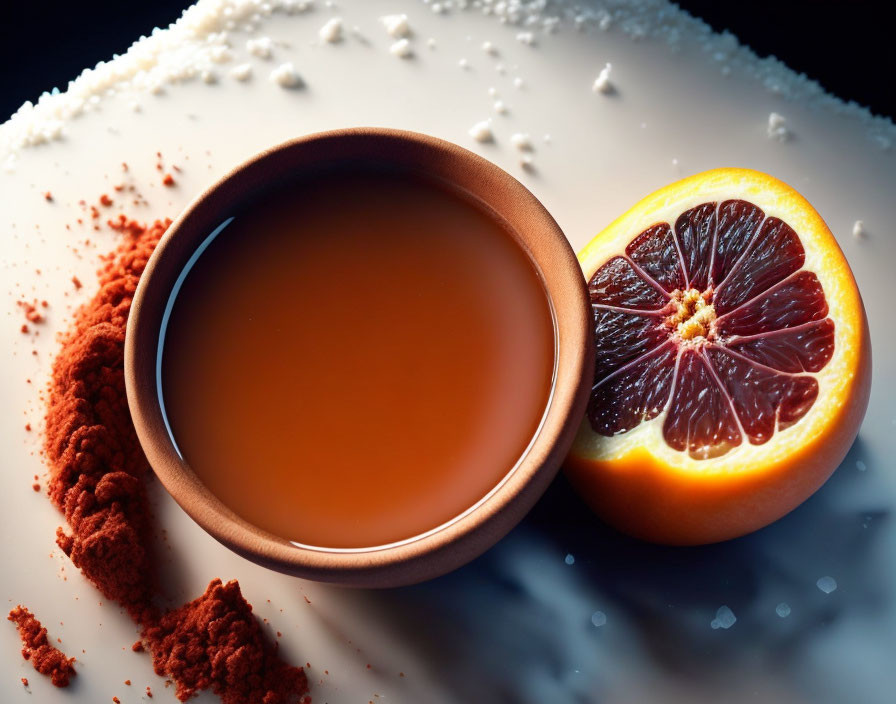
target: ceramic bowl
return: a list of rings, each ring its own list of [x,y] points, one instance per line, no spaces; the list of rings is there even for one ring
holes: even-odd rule
[[[494,544],[522,519],[555,477],[582,419],[593,375],[593,337],[590,305],[580,265],[559,226],[537,199],[521,183],[489,161],[451,143],[423,134],[380,128],[356,128],[309,135],[273,147],[246,161],[198,196],[173,223],[154,252],[139,283],[130,314],[125,344],[125,373],[129,405],[139,439],[153,470],[174,499],[202,528],[227,547],[261,565],[304,578],[352,586],[383,587],[413,583],[443,574],[473,559]],[[461,189],[503,218],[541,274],[553,310],[555,333],[555,367],[551,398],[540,429],[526,453],[493,490],[468,511],[433,531],[395,544],[368,549],[336,550],[301,547],[244,521],[211,493],[177,452],[168,431],[159,398],[157,363],[164,310],[175,282],[202,241],[236,207],[270,186],[298,176],[313,177],[314,171],[360,161],[422,173]]]

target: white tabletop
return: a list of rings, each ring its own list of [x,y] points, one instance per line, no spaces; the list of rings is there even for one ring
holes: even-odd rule
[[[713,58],[685,36],[674,51],[663,38],[632,39],[630,26],[579,32],[565,19],[553,34],[534,27],[534,46],[518,40],[521,29],[475,11],[439,13],[414,0],[340,0],[339,7],[260,19],[254,35],[275,40],[271,61],[246,54],[246,33],[231,33],[233,59],[216,67],[217,84],[190,79],[154,95],[129,89],[102,98],[90,112],[65,123],[65,138],[0,155],[0,270],[5,313],[0,328],[3,471],[0,475],[0,598],[29,606],[78,663],[78,676],[69,691],[57,691],[24,660],[11,623],[0,639],[0,699],[4,702],[137,702],[150,684],[156,702],[174,702],[174,690],[153,674],[148,656],[130,652],[136,627],[115,605],[107,604],[53,544],[62,517],[42,493],[31,491],[32,476],[46,472],[39,457],[43,389],[56,343],[75,305],[91,296],[98,255],[111,249],[115,235],[76,229],[80,198],[91,203],[124,177],[136,184],[149,203],[124,209],[142,220],[175,214],[204,186],[249,155],[278,141],[318,130],[355,125],[391,126],[429,132],[479,152],[521,179],[546,204],[576,249],[640,197],[681,176],[718,166],[747,166],[770,172],[795,186],[815,205],[834,231],[858,279],[868,311],[875,355],[871,405],[856,444],[828,484],[792,514],[754,535],[720,545],[687,549],[653,547],[618,536],[594,519],[560,477],[523,524],[485,555],[454,574],[414,587],[380,592],[337,589],[272,573],[231,554],[192,523],[156,483],[153,487],[167,595],[175,605],[199,595],[212,577],[236,578],[272,634],[280,630],[283,656],[299,665],[309,661],[314,702],[754,702],[885,702],[896,687],[896,528],[889,516],[896,500],[896,361],[893,305],[896,300],[896,149],[881,148],[893,125],[874,125],[826,100],[795,100],[762,84],[756,63]],[[402,59],[388,52],[393,41],[377,18],[396,12],[408,13],[413,57]],[[21,335],[20,298],[46,299],[51,305],[39,337]],[[269,72],[291,60],[307,86],[290,91],[268,81]],[[518,131],[532,135],[534,171],[525,171],[509,136]],[[322,44],[317,31],[337,14],[344,19],[345,40]],[[175,188],[162,187],[155,152],[182,168]],[[770,112],[785,116],[791,139],[779,141],[766,135]],[[472,124],[491,117],[494,143],[477,143],[467,133]],[[615,93],[592,93],[592,83],[608,61]],[[713,629],[710,624],[723,604],[738,618],[732,627]],[[250,62],[253,78],[243,83],[228,76],[232,66]],[[815,584],[823,576],[834,577],[839,588],[826,595]],[[867,238],[852,237],[854,221],[864,220]],[[775,614],[780,601],[792,607],[787,618]],[[497,47],[497,57],[481,49],[487,39]],[[606,614],[604,626],[591,622],[596,611]],[[496,99],[507,105],[506,115],[493,110]],[[72,274],[86,284],[75,291]]]

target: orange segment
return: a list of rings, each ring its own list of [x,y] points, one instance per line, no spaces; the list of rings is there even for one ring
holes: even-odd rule
[[[662,543],[699,544],[732,538],[759,528],[789,512],[821,486],[839,464],[854,439],[867,406],[870,384],[870,342],[863,304],[849,266],[824,221],[800,193],[769,175],[745,169],[717,169],[679,181],[645,198],[598,235],[578,256],[589,283],[596,335],[595,378],[588,412],[567,462],[567,474],[588,503],[608,522],[635,536]]]

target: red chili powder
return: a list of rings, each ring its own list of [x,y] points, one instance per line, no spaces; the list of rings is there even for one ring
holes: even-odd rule
[[[180,608],[164,615],[156,624],[145,629],[143,636],[152,649],[154,669],[159,676],[171,676],[177,684],[176,695],[183,702],[202,689],[210,689],[221,697],[223,704],[244,704],[250,702],[269,704],[290,701],[290,696],[308,690],[304,670],[286,664],[277,655],[277,643],[267,640],[251,607],[242,596],[237,581],[230,581],[225,585],[218,579],[212,581],[204,595]]]
[[[54,363],[49,392],[46,420],[45,452],[52,471],[49,498],[63,511],[72,532],[57,531],[57,543],[107,598],[120,602],[140,625],[147,623],[154,615],[151,600],[155,588],[148,549],[150,538],[148,509],[143,478],[149,469],[129,416],[123,374],[124,334],[130,305],[139,277],[155,246],[169,223],[156,222],[136,236],[130,231],[114,257],[99,272],[100,289],[93,299],[78,310]]]
[[[24,301],[19,301],[17,305],[22,308],[26,319],[30,322],[38,325],[44,321],[44,317],[38,309],[38,301],[31,303]],[[47,308],[47,305],[42,306]]]
[[[49,497],[64,513],[70,530],[57,529],[57,543],[106,598],[119,602],[143,629],[134,651],[150,650],[156,673],[175,679],[178,697],[184,702],[199,690],[211,688],[227,704],[283,704],[307,697],[307,680],[303,669],[289,665],[278,658],[276,645],[267,640],[235,581],[223,586],[219,579],[211,582],[203,597],[164,614],[157,604],[156,563],[151,549],[152,525],[145,487],[150,471],[130,418],[125,392],[123,356],[127,317],[140,275],[170,220],[146,226],[122,216],[108,225],[122,233],[124,241],[99,272],[100,291],[78,311],[55,359],[47,403],[45,452],[51,471]]]
[[[57,687],[64,687],[68,686],[70,678],[76,675],[73,665],[76,659],[67,657],[64,653],[49,643],[47,635],[47,631],[28,609],[20,605],[9,612],[8,620],[15,623],[23,644],[22,655],[26,660],[30,660],[35,670],[42,674],[50,677],[53,685]],[[27,687],[27,680],[23,678],[23,682]]]

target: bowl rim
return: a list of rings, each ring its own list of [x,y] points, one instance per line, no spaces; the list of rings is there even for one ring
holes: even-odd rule
[[[144,268],[132,302],[125,339],[124,362],[127,397],[134,426],[149,463],[167,491],[196,523],[225,546],[260,565],[305,578],[348,585],[382,587],[417,582],[452,570],[484,552],[518,523],[553,480],[578,430],[590,390],[594,351],[590,303],[580,265],[561,228],[536,197],[521,183],[492,162],[453,143],[421,133],[378,127],[359,127],[313,133],[277,144],[247,159],[198,194],[171,224]],[[373,161],[423,172],[465,192],[503,218],[540,273],[552,310],[555,338],[554,376],[549,404],[534,438],[521,458],[493,491],[464,513],[432,531],[386,546],[346,550],[302,546],[254,526],[228,508],[205,486],[180,455],[170,438],[156,383],[156,357],[163,316],[174,282],[198,247],[225,218],[225,211],[286,177],[353,160]]]

